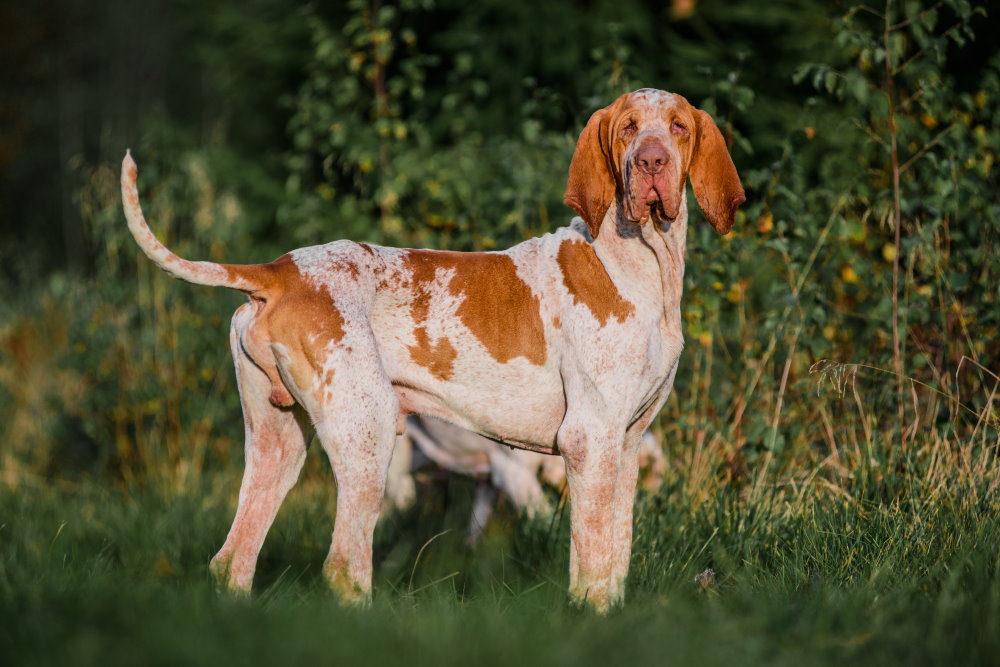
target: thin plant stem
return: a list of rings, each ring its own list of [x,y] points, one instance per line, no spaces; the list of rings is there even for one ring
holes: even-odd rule
[[[891,22],[892,0],[886,0],[883,37],[884,43],[886,76],[885,93],[887,98],[889,127],[891,146],[891,163],[893,182],[893,223],[895,232],[894,241],[893,275],[892,286],[892,322],[893,356],[897,388],[897,406],[901,447],[905,447],[906,441],[905,407],[903,389],[904,370],[900,347],[898,293],[899,295],[899,266],[901,246],[901,218],[900,167],[898,155],[897,138],[896,113],[894,101],[894,84],[890,38],[892,27]],[[890,462],[894,458],[890,454]]]

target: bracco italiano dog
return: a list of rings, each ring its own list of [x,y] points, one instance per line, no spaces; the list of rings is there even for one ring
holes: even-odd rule
[[[680,314],[687,218],[685,185],[689,177],[702,211],[718,232],[728,233],[744,194],[721,133],[708,114],[691,106],[682,96],[646,88],[626,95],[593,114],[580,136],[569,170],[565,201],[583,221],[494,254],[387,248],[346,241],[295,250],[266,265],[239,265],[186,261],[158,242],[143,218],[138,198],[135,163],[127,153],[122,168],[123,203],[130,230],[144,253],[168,274],[191,283],[237,289],[250,297],[233,316],[230,339],[244,414],[246,465],[235,519],[225,543],[211,563],[215,576],[230,589],[249,591],[262,542],[285,495],[298,477],[313,428],[331,462],[338,486],[337,515],[323,576],[344,601],[366,601],[372,588],[372,541],[396,434],[406,414],[434,415],[508,445],[561,455],[566,465],[571,509],[569,596],[602,611],[623,599],[631,549],[632,517],[641,436],[669,394],[683,344]]]

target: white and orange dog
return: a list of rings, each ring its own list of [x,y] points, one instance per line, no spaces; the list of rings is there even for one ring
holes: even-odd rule
[[[566,466],[571,507],[570,596],[601,611],[622,600],[629,564],[640,438],[670,392],[683,343],[680,314],[687,220],[685,185],[689,177],[702,210],[718,232],[728,233],[745,195],[722,136],[710,116],[675,94],[642,88],[595,112],[580,136],[570,167],[565,200],[583,220],[494,254],[387,248],[346,241],[295,250],[266,265],[235,265],[188,261],[177,256],[156,239],[143,218],[138,198],[135,162],[126,154],[121,179],[125,213],[133,236],[147,256],[170,275],[192,283],[240,290],[250,297],[233,316],[230,340],[245,419],[246,467],[233,526],[211,569],[230,590],[250,590],[258,553],[282,500],[299,475],[313,428],[331,462],[338,488],[335,528],[323,571],[331,587],[347,602],[370,599],[373,538],[397,431],[408,413],[436,416],[511,446],[562,455]]]

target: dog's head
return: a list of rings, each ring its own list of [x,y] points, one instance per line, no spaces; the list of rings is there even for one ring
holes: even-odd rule
[[[686,182],[689,176],[700,207],[719,234],[725,234],[732,228],[736,208],[746,199],[739,178],[720,131],[707,113],[691,106],[683,96],[652,89],[642,89],[621,96],[610,105],[595,112],[582,132],[571,163],[564,202],[580,214],[595,239],[608,208],[617,200],[626,219],[642,225],[653,218],[669,223],[678,216]]]

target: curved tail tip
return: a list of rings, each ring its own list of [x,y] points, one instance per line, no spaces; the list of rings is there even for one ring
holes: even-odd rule
[[[137,170],[137,166],[132,157],[129,149],[127,149],[126,154],[123,160],[122,165],[122,171],[130,175],[134,175]]]

